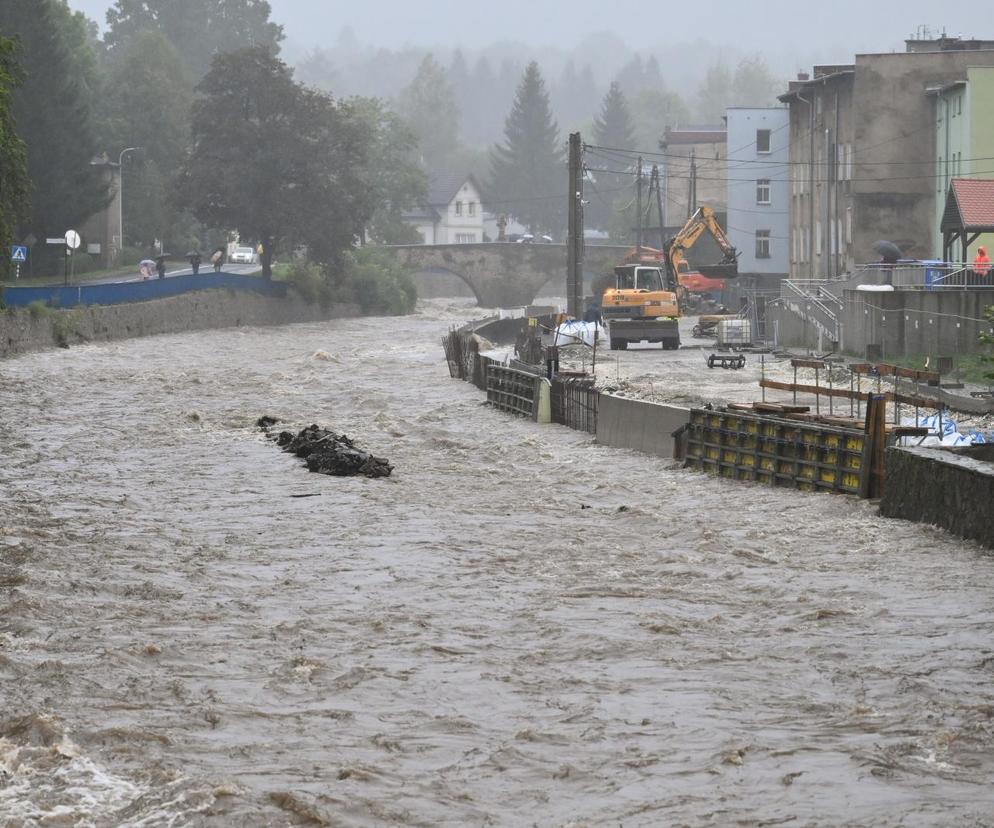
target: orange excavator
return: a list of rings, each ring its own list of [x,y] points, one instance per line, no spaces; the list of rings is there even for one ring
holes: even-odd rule
[[[665,349],[677,349],[680,343],[679,322],[693,276],[685,255],[706,230],[722,250],[723,259],[716,265],[701,267],[697,270],[702,277],[737,278],[737,252],[724,233],[710,208],[701,206],[677,234],[666,242],[663,251],[645,247],[632,249],[621,264],[614,268],[615,284],[604,291],[601,303],[601,314],[608,327],[609,341],[611,350],[625,350],[630,342],[661,342]]]

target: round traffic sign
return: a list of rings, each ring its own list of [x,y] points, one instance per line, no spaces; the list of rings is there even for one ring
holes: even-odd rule
[[[81,238],[78,232],[74,230],[68,230],[65,235],[65,243],[70,249],[75,250],[79,248],[81,243]]]

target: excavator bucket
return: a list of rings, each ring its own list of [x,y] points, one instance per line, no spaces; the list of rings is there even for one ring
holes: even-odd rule
[[[732,263],[712,265],[700,266],[696,269],[703,275],[710,278],[733,279],[738,277],[738,272],[737,263],[733,262]]]

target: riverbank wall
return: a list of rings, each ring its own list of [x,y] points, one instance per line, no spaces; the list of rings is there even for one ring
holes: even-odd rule
[[[355,305],[332,305],[326,308],[305,302],[289,290],[283,298],[254,292],[229,289],[215,289],[194,292],[150,301],[108,305],[83,305],[68,309],[49,307],[39,303],[26,308],[8,308],[0,312],[0,358],[57,347],[69,347],[77,344],[227,327],[280,325],[355,316],[361,313]]]
[[[517,394],[506,402],[502,400],[502,390],[517,373],[523,386],[536,377],[536,366],[529,366],[513,361],[510,366],[496,366],[495,361],[478,351],[480,338],[491,343],[507,345],[517,342],[529,329],[528,317],[513,318],[492,318],[469,324],[451,333],[446,342],[446,352],[451,376],[471,382],[488,394],[488,399],[497,409],[530,417],[539,422],[552,422],[593,434],[601,445],[632,450],[664,458],[674,458],[676,451],[676,434],[690,422],[690,408],[628,398],[600,392],[587,380],[557,376],[551,383],[541,379],[549,388],[549,415],[538,409],[542,396]],[[551,324],[551,320],[539,319],[540,323]]]
[[[887,449],[885,486],[880,506],[881,515],[938,526],[958,536],[973,540],[990,549],[994,549],[994,525],[990,507],[994,500],[994,445],[986,444],[959,448],[894,447]]]

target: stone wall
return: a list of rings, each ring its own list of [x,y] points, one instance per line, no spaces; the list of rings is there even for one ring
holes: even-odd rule
[[[939,526],[959,536],[977,541],[987,548],[994,549],[994,522],[992,518],[994,499],[994,444],[952,449],[930,448],[888,448],[886,457],[884,493],[880,506],[881,514],[887,517],[905,519]]]
[[[66,310],[48,308],[8,309],[0,312],[0,357],[93,341],[107,341],[132,337],[236,326],[262,326],[314,321],[359,315],[359,308],[349,305],[334,305],[325,310],[291,295],[283,300],[235,290],[210,290],[152,301],[108,306],[83,306]]]

